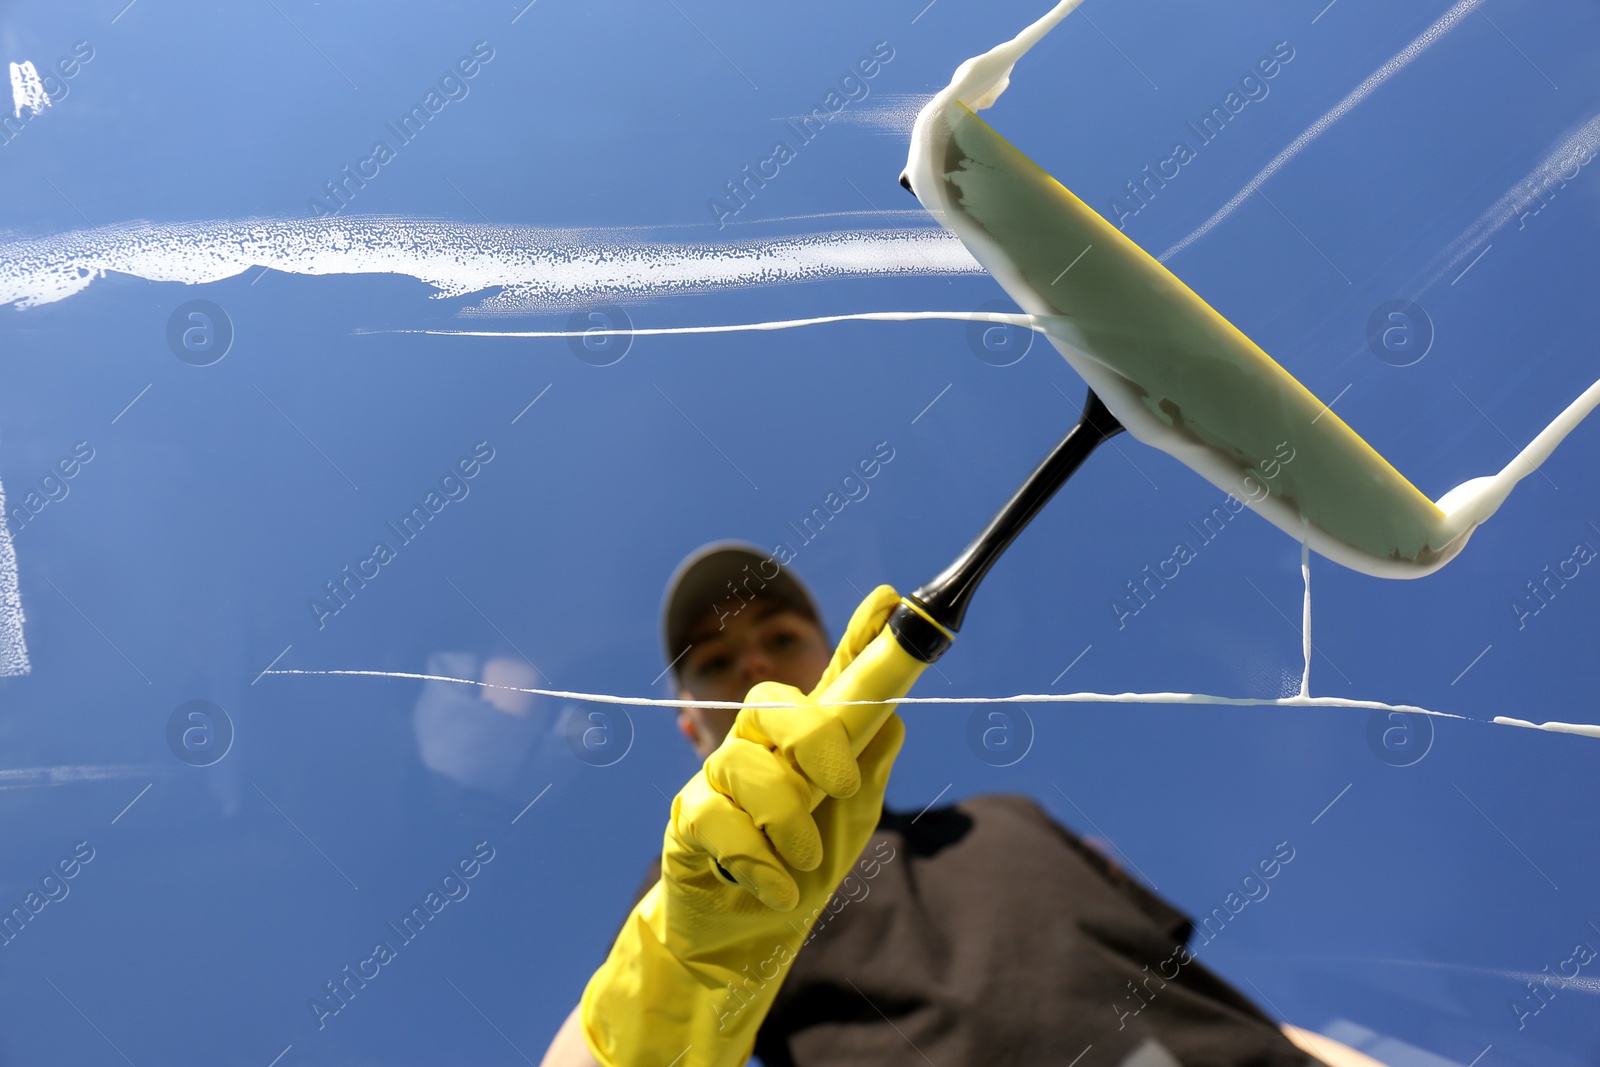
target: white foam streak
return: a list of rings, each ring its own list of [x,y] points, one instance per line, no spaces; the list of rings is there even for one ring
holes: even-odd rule
[[[13,117],[20,118],[24,108],[28,108],[31,114],[36,114],[52,104],[32,61],[25,61],[21,63],[12,62],[9,66],[10,81],[13,95]]]
[[[1438,265],[1423,287],[1424,292],[1446,276],[1457,277],[1456,268],[1498,231],[1525,212],[1532,214],[1542,209],[1544,196],[1572,180],[1573,175],[1561,176],[1570,163],[1586,155],[1591,158],[1600,152],[1600,113],[1596,113],[1574,130],[1561,138],[1543,158],[1525,176],[1512,186],[1446,247],[1433,261]]]
[[[146,765],[58,765],[58,766],[0,769],[0,791],[28,788],[56,787],[81,783],[147,778],[163,773],[162,769]]]
[[[24,635],[24,617],[20,597],[17,562],[9,528],[3,518],[6,513],[4,487],[0,484],[0,677],[26,674],[31,670]]]
[[[1009,86],[1010,76],[1017,62],[1052,29],[1081,4],[1082,0],[1060,0],[1054,7],[1010,40],[966,60],[958,66],[949,85],[934,96],[933,100],[957,100],[975,112],[992,106]]]
[[[862,127],[873,133],[909,139],[915,120],[923,107],[931,98],[931,94],[900,94],[884,94],[876,103],[866,103],[841,111],[829,120],[832,124]],[[790,116],[787,121],[797,126],[813,116],[807,115]]]
[[[904,697],[895,702],[901,705],[934,705],[1108,703],[1300,708],[1344,708],[1417,714],[1470,722],[1484,722],[1464,715],[1433,710],[1413,705],[1334,697],[1309,696],[1311,645],[1311,604],[1308,543],[1302,542],[1301,570],[1304,586],[1303,623],[1302,637],[1304,668],[1299,694],[1280,698],[1244,698],[1179,692],[1119,693],[1018,694],[1006,696]],[[697,707],[737,710],[743,707],[788,708],[801,706],[787,702],[749,702],[637,697],[506,685],[472,679],[417,673],[351,669],[268,669],[263,675],[290,675],[376,677],[462,684],[544,697],[617,705],[670,708]],[[1541,724],[1499,715],[1491,724],[1581,735],[1600,738],[1600,725],[1549,722]],[[882,701],[839,701],[836,706],[871,705]],[[1030,318],[1026,316],[999,316],[1005,318]]]
[[[1309,126],[1252,178],[1221,208],[1197,228],[1156,258],[1164,262],[1212,230],[1302,150],[1440,39],[1481,4],[1483,0],[1461,0],[1403,49],[1365,79],[1351,92]]]
[[[1507,716],[1496,716],[1494,720],[1497,724],[1510,725],[1552,732],[1568,733],[1600,738],[1600,725],[1592,724],[1579,724],[1556,721],[1550,721],[1540,724]]]
[[[1472,479],[1455,487],[1442,496],[1436,504],[1460,529],[1468,529],[1484,522],[1495,513],[1517,484],[1544,463],[1558,445],[1600,405],[1600,381],[1596,381],[1574,400],[1497,474]]]
[[[993,697],[903,697],[894,703],[904,705],[1032,704],[1069,703],[1122,703],[1164,705],[1192,704],[1247,707],[1344,708],[1403,712],[1471,722],[1484,722],[1464,715],[1432,710],[1413,705],[1333,697],[1244,698],[1177,692],[1129,693],[1078,692],[1063,694],[1021,694]],[[635,697],[607,694],[502,685],[472,679],[404,672],[346,669],[313,670],[305,669],[273,669],[263,675],[356,676],[457,683],[553,698],[617,705],[672,708],[692,707],[738,709],[742,707],[789,708],[801,706],[786,702],[744,702]],[[1573,724],[1547,724],[1543,727],[1521,720],[1497,717],[1494,724],[1542,729]],[[1600,726],[1578,725],[1569,731],[1600,737]],[[871,705],[882,701],[841,701],[836,706]]]
[[[1309,541],[1302,537],[1301,569],[1304,585],[1302,641],[1303,650],[1303,671],[1299,694],[1303,698],[1309,698],[1312,650],[1311,625],[1312,618],[1309,561]]]
[[[1309,960],[1409,966],[1452,971],[1466,974],[1511,979],[1518,982],[1536,982],[1563,989],[1580,991],[1600,996],[1600,979],[1580,976],[1566,976],[1548,971],[1532,972],[1429,960],[1420,960],[1374,957],[1304,957]]]
[[[504,331],[419,328],[357,331],[363,333],[391,333],[490,338],[573,338],[578,337],[686,335],[779,330],[848,321],[875,321],[898,322],[934,320],[979,321],[1008,324],[1044,332],[1046,328],[1039,317],[1022,313],[936,311],[919,312],[867,312],[739,324],[721,324],[679,327],[592,329],[565,331]]]
[[[198,285],[230,278],[260,266],[295,275],[393,274],[413,277],[433,287],[435,298],[453,298],[493,290],[466,313],[515,314],[573,308],[603,300],[636,301],[676,294],[854,277],[974,274],[983,271],[958,239],[938,228],[875,229],[698,243],[651,240],[644,229],[555,230],[380,216],[347,216],[316,220],[266,219],[180,223],[135,223],[0,242],[0,303],[26,308],[63,300],[113,272],[156,281]]]

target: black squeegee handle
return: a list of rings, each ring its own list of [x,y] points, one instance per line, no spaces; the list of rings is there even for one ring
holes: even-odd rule
[[[980,582],[1005,550],[1099,444],[1125,429],[1091,389],[1087,396],[1079,421],[1042,461],[961,555],[936,577],[913,591],[908,598],[924,609],[920,613],[902,603],[890,617],[889,626],[899,644],[915,658],[931,664],[949,648]]]

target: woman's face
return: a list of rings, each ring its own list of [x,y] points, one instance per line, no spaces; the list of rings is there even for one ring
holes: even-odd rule
[[[776,681],[808,692],[816,685],[833,654],[818,624],[807,616],[770,599],[758,596],[731,613],[721,614],[715,604],[689,633],[690,647],[681,662],[678,675],[680,698],[687,699],[741,702],[751,687],[762,681]],[[703,758],[718,746],[734,722],[736,709],[689,707],[680,710],[679,726]]]

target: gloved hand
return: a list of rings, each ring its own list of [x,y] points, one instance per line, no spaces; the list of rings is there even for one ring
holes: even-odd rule
[[[744,707],[725,741],[674,799],[663,845],[661,878],[631,913],[606,962],[591,979],[579,1004],[583,1033],[593,1055],[606,1067],[743,1064],[795,954],[830,896],[853,866],[878,822],[889,773],[904,737],[904,724],[891,710],[857,757],[862,724],[879,718],[860,707],[829,707],[829,701],[862,700],[888,702],[906,694],[925,665],[902,650],[884,624],[900,598],[892,588],[881,585],[858,607],[828,669],[811,696],[777,683],[760,683],[747,696],[748,703],[795,703],[795,708]],[[825,796],[812,812],[814,786]]]

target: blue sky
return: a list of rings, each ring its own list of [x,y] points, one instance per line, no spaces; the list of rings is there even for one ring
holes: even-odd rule
[[[571,308],[483,314],[484,292],[444,296],[418,276],[250,270],[203,284],[166,280],[147,262],[41,306],[0,308],[0,479],[11,507],[35,488],[50,501],[13,534],[31,673],[0,680],[7,852],[0,904],[13,908],[82,840],[95,854],[5,950],[0,1061],[120,1062],[337,1063],[461,1055],[488,1064],[537,1059],[619,924],[693,758],[664,711],[631,710],[632,747],[610,766],[582,764],[563,744],[562,701],[534,704],[541,735],[504,791],[457,787],[426,767],[413,724],[420,682],[259,674],[265,667],[420,672],[439,651],[524,660],[559,688],[660,697],[657,607],[672,565],[703,541],[732,536],[770,547],[882,441],[895,458],[795,561],[836,631],[873,583],[912,588],[942,568],[1072,422],[1083,384],[1043,342],[1004,368],[979,358],[962,323],[846,323],[771,334],[640,338],[610,367],[582,362],[565,342],[370,332],[426,328],[565,329]],[[0,150],[0,271],[75,231],[150,221],[179,263],[198,224],[257,219],[282,229],[310,217],[310,201],[483,41],[494,54],[339,213],[357,230],[378,215],[574,235],[572,246],[708,245],[929,227],[896,181],[907,147],[898,116],[944,84],[957,63],[1043,14],[1044,3],[815,5],[779,12],[683,2],[323,7],[292,0],[218,8],[115,0],[74,9],[15,3],[0,19],[5,60],[47,69],[86,41],[93,53]],[[1443,720],[1419,762],[1380,758],[1365,711],[1036,705],[1029,754],[997,769],[967,746],[972,707],[915,707],[888,800],[908,809],[991,791],[1029,794],[1076,831],[1102,835],[1179,907],[1207,912],[1280,840],[1297,858],[1201,958],[1301,1026],[1348,1022],[1460,1064],[1581,1064],[1600,1052],[1594,987],[1564,989],[1520,1030],[1511,1005],[1529,977],[1600,941],[1594,740]],[[1596,375],[1597,163],[1543,189],[1540,209],[1495,228],[1480,220],[1600,111],[1599,16],[1584,4],[1485,0],[1274,172],[1251,198],[1167,265],[1316,392],[1428,495],[1498,469]],[[1273,698],[1299,681],[1299,546],[1246,513],[1121,629],[1111,603],[1222,497],[1169,456],[1126,440],[1094,457],[997,566],[921,696],[1170,689]],[[1179,242],[1451,7],[1354,0],[1213,5],[1088,3],[1029,55],[987,120],[1100,212],[1282,41],[1294,57],[1125,227],[1155,254]],[[1379,581],[1314,559],[1313,691],[1466,714],[1592,722],[1599,579],[1588,565],[1540,602],[1525,587],[1600,541],[1596,428],[1582,426],[1444,571],[1415,582]],[[727,323],[876,310],[971,310],[1006,297],[984,274],[904,271],[881,252],[869,271],[808,281],[598,297],[644,327]],[[320,1031],[308,1000],[483,840],[495,851],[463,897]],[[708,204],[881,41],[894,51],[854,101],[721,229]],[[421,534],[321,627],[307,604],[483,442],[492,453]],[[173,710],[198,698],[223,708],[235,736],[217,763],[187,766],[167,743]],[[1435,338],[1420,363],[1379,358],[1365,340],[1373,310],[1394,299],[1421,305]],[[208,300],[232,323],[232,347],[210,367],[176,359],[166,336],[175,309]],[[82,441],[94,452],[68,479],[51,475]]]

